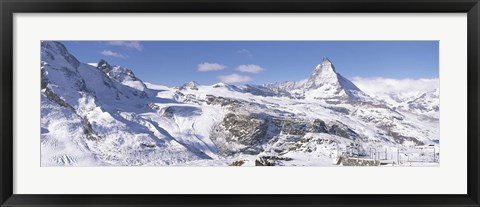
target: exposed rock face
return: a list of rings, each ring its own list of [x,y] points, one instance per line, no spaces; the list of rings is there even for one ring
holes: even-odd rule
[[[93,129],[91,124],[86,116],[84,116],[82,120],[82,121],[84,125],[84,130],[83,130],[88,139],[94,141],[99,140],[100,138],[97,133]]]
[[[320,119],[304,119],[279,117],[271,114],[258,114],[250,112],[245,107],[237,109],[227,113],[221,122],[213,129],[211,135],[213,140],[221,153],[228,155],[233,155],[239,153],[257,154],[265,150],[262,146],[271,140],[275,139],[279,136],[285,136],[293,138],[282,144],[283,146],[279,148],[271,148],[275,151],[280,152],[285,152],[285,149],[292,149],[304,145],[301,143],[310,142],[319,144],[317,140],[311,140],[303,137],[308,133],[322,133],[334,135],[348,139],[353,140],[361,138],[354,130],[339,122],[335,122],[328,124]],[[291,141],[291,144],[286,143]]]
[[[424,143],[423,142],[418,140],[418,139],[412,137],[408,137],[401,135],[400,134],[396,132],[391,132],[391,131],[387,134],[393,137],[395,141],[396,142],[401,144],[405,144],[407,141],[413,143],[412,145],[424,145]]]
[[[250,93],[254,95],[262,96],[267,97],[272,96],[276,96],[279,94],[271,89],[264,86],[259,86],[247,84],[241,89],[245,92]]]
[[[258,143],[262,141],[266,134],[266,130],[268,126],[267,121],[263,118],[250,115],[239,115],[230,113],[225,116],[224,121],[225,128],[234,136],[238,138],[239,143],[246,145],[253,145]],[[242,125],[244,127],[238,127]]]
[[[378,160],[370,160],[354,158],[343,157],[343,156],[339,158],[338,164],[342,164],[344,166],[376,166],[380,165],[380,161]]]
[[[280,133],[288,135],[295,135],[302,136],[308,133],[328,133],[347,138],[358,136],[354,131],[343,125],[339,127],[340,123],[334,124],[329,127],[322,119],[307,120],[295,119],[297,120],[281,119],[273,119],[273,123],[280,129]]]
[[[162,115],[166,117],[171,118],[174,116],[175,112],[175,111],[174,107],[166,107],[168,108],[164,109]]]
[[[311,128],[310,132],[317,133],[325,133],[327,132],[327,128],[326,124],[323,120],[317,119],[315,119]]]
[[[106,84],[110,86],[114,84],[109,83],[112,79],[119,82],[121,84],[129,87],[136,90],[132,90],[132,94],[141,98],[148,98],[148,91],[146,85],[139,79],[135,75],[132,70],[123,67],[117,66],[112,66],[105,60],[101,59],[97,64],[97,69],[104,72],[110,79],[104,81]]]
[[[50,88],[46,87],[44,93],[47,98],[53,102],[58,104],[59,105],[69,109],[75,112],[75,109],[67,103],[51,90]]]
[[[102,59],[97,63],[97,67],[100,71],[101,70],[105,73],[109,73],[112,69],[112,67],[108,62],[103,59]]]
[[[290,135],[297,135],[302,136],[307,132],[307,128],[309,128],[308,123],[302,122],[297,121],[299,120],[278,119],[276,119],[272,122],[282,131],[279,133]]]
[[[42,67],[41,70],[41,89],[45,89],[47,86],[49,82],[46,70]]]

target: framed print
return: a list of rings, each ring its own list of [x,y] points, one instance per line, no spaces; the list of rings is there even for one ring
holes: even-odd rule
[[[229,206],[368,206],[372,205],[431,206],[479,206],[478,175],[478,135],[479,6],[477,0],[457,1],[313,1],[175,1],[39,1],[1,1],[2,23],[0,62],[2,66],[1,206],[8,206],[209,206],[214,205]]]

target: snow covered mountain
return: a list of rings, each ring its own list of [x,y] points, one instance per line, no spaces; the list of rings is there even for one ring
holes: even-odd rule
[[[359,100],[368,96],[361,91],[361,90],[350,81],[339,74],[335,70],[334,66],[327,57],[324,57],[321,63],[317,65],[313,72],[304,85],[305,90],[305,98],[322,99],[342,99]]]
[[[116,166],[161,165],[216,166],[233,165],[237,166],[274,165],[330,166],[341,151],[355,148],[359,154],[368,154],[373,149],[417,153],[419,147],[438,143],[439,135],[438,119],[426,119],[420,114],[427,110],[435,109],[435,93],[425,95],[408,103],[397,110],[371,98],[348,80],[337,73],[328,58],[324,58],[306,81],[301,83],[289,82],[275,84],[235,86],[222,83],[211,85],[201,85],[193,81],[178,87],[170,87],[145,83],[134,75],[133,71],[119,66],[113,66],[101,59],[97,64],[85,64],[80,62],[59,42],[43,41],[42,45],[41,68],[42,78],[41,95],[41,166],[97,166],[112,165]]]
[[[374,101],[369,96],[362,91],[352,82],[336,72],[335,67],[327,57],[324,57],[321,63],[316,66],[310,76],[303,81],[297,82],[291,81],[269,84],[264,84],[263,86],[273,91],[279,95],[292,97],[300,99],[314,99],[336,101]]]
[[[397,110],[409,112],[426,116],[438,119],[439,117],[439,83],[438,79],[401,79],[375,78],[360,78],[356,77],[353,80],[361,89],[375,99],[378,100],[384,104]]]
[[[404,102],[398,106],[398,109],[408,111],[413,113],[425,115],[434,118],[439,118],[440,105],[439,100],[439,89],[435,89],[431,91],[429,91],[424,93],[419,96],[412,99]]]
[[[182,160],[201,159],[209,157],[201,153],[177,141],[161,128],[152,123],[148,116],[153,111],[149,106],[149,102],[166,103],[173,101],[154,98],[149,98],[134,84],[129,83],[140,81],[126,70],[108,71],[101,70],[103,66],[109,64],[99,64],[100,68],[81,63],[72,55],[65,48],[60,42],[43,42],[42,44],[42,49],[41,128],[41,156],[42,166],[61,165],[81,165],[85,166],[98,165],[170,164]]]
[[[272,83],[263,84],[262,86],[267,88],[275,92],[277,95],[290,97],[293,98],[304,99],[305,97],[305,92],[304,87],[306,80],[297,82],[293,81],[289,81]]]

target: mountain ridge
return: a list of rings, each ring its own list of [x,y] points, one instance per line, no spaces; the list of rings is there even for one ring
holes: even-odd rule
[[[241,162],[247,165],[265,164],[265,159],[281,159],[272,161],[275,165],[330,165],[333,161],[332,155],[349,146],[355,146],[362,151],[372,147],[393,150],[406,150],[417,154],[416,147],[435,143],[438,138],[438,120],[427,121],[414,114],[404,114],[384,105],[367,101],[368,96],[350,85],[337,73],[329,60],[314,69],[326,70],[333,79],[328,86],[340,86],[340,92],[335,89],[332,97],[308,97],[308,92],[326,88],[313,78],[308,88],[302,83],[289,82],[285,86],[287,93],[276,91],[272,87],[248,85],[239,87],[222,83],[206,86],[191,81],[180,87],[170,87],[147,84],[135,76],[132,70],[117,66],[112,66],[104,59],[93,65],[81,63],[59,42],[42,42],[41,135],[41,166],[93,166],[180,165],[223,166]],[[308,98],[296,97],[293,92],[304,89]],[[319,162],[310,162],[311,158]]]

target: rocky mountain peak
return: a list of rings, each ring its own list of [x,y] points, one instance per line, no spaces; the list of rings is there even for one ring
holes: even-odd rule
[[[45,49],[56,54],[67,54],[68,52],[65,46],[61,43],[57,41],[41,41],[41,45],[42,49]]]
[[[107,73],[112,69],[112,67],[106,60],[102,59],[97,63],[97,68]]]
[[[138,80],[138,79],[133,72],[133,71],[127,68],[119,66],[113,66],[109,64],[106,60],[102,59],[96,64],[97,68],[105,73],[110,77],[116,79],[121,82],[126,78],[134,80]]]
[[[322,61],[321,64],[317,65],[317,68],[320,68],[326,70],[330,70],[334,72],[335,72],[335,69],[333,65],[329,59],[325,56]]]
[[[188,89],[193,90],[198,90],[199,83],[198,85],[198,83],[194,81],[189,81],[191,82],[188,82],[184,84],[180,87],[180,90],[184,90]]]

